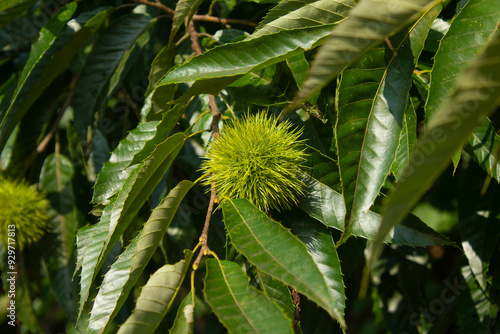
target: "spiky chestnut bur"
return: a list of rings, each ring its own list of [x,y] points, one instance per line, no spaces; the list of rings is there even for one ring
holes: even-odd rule
[[[249,115],[239,120],[235,120],[232,125],[224,126],[218,137],[214,139],[207,149],[207,156],[202,165],[204,185],[211,185],[214,181],[217,197],[246,198],[263,211],[289,209],[297,202],[297,196],[303,194],[305,184],[300,179],[302,173],[301,169],[305,160],[305,154],[301,147],[300,135],[302,130],[292,131],[290,122],[279,123],[276,119],[267,117],[263,112],[255,115]]]
[[[9,243],[8,237],[9,225],[15,225],[15,237],[10,240],[15,239],[21,250],[28,245],[33,244],[40,240],[47,230],[49,222],[49,217],[47,213],[49,207],[49,203],[42,193],[37,191],[36,186],[30,186],[23,182],[14,182],[0,176],[0,241],[5,249]]]

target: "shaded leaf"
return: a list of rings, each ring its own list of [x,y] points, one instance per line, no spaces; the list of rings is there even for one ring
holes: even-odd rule
[[[478,169],[469,167],[465,174],[458,205],[460,233],[463,250],[469,262],[469,266],[480,287],[485,292],[487,288],[486,277],[493,251],[500,235],[500,208],[498,204],[500,201],[500,190],[497,184],[490,184],[485,194],[482,194],[483,182],[484,177],[482,173],[477,173]]]
[[[0,4],[0,12],[2,12],[11,7],[15,5],[22,0],[3,0]]]
[[[50,154],[45,160],[40,173],[39,189],[45,193],[52,206],[56,211],[55,217],[52,221],[53,227],[50,234],[44,239],[45,245],[41,248],[43,255],[44,262],[49,277],[52,290],[59,304],[69,318],[73,320],[77,304],[77,291],[76,282],[72,282],[72,274],[74,263],[74,247],[75,233],[78,223],[74,203],[74,197],[72,189],[72,181],[74,170],[71,161],[67,158],[59,154]]]
[[[7,8],[4,12],[3,10],[2,15],[0,15],[0,29],[1,29],[8,24],[17,18],[21,16],[31,8],[33,7],[33,5],[38,1],[36,0],[26,0]]]
[[[495,30],[500,20],[500,2],[495,0],[469,0],[465,6],[453,20],[446,34],[440,43],[439,49],[434,58],[434,64],[431,73],[430,89],[425,108],[427,120],[431,119],[440,106],[453,91],[452,89],[456,79],[468,64],[472,60],[485,48]]]
[[[344,231],[344,216],[345,208],[342,195],[323,184],[312,178],[308,178],[305,182],[308,187],[308,196],[301,199],[298,206],[309,215],[322,223],[326,226],[334,228],[340,231]],[[394,231],[393,229],[383,242],[414,246],[428,246],[440,244],[454,245],[449,240],[440,234],[434,231],[416,217],[411,216],[401,224],[394,226]],[[352,230],[352,235],[364,238],[371,240],[375,240],[382,220],[382,216],[372,211],[369,211],[362,216],[359,222]]]
[[[324,309],[344,327],[343,309],[339,309],[335,299],[337,295],[331,295],[325,278],[302,242],[279,224],[268,218],[265,213],[258,209],[245,199],[226,199],[221,204],[223,211],[225,224],[230,238],[236,249],[240,252],[262,271],[290,286],[320,305]],[[295,259],[301,259],[299,264]]]
[[[165,265],[159,269],[151,276],[146,284],[142,289],[139,297],[136,302],[136,306],[133,312],[127,319],[118,332],[119,334],[128,333],[155,333],[156,329],[164,318],[180,288],[187,271],[190,267],[189,264],[192,257],[192,252],[187,252],[186,259],[180,261],[174,265]],[[153,248],[158,245],[152,244]],[[193,311],[191,304],[191,311]]]
[[[48,80],[42,76],[45,66],[50,63],[50,60],[58,48],[56,42],[60,33],[77,8],[76,2],[72,2],[62,8],[57,14],[53,16],[41,30],[37,41],[33,43],[31,50],[25,65],[20,75],[8,109],[1,112],[0,135],[0,151],[2,150],[14,128],[18,124],[29,108],[43,91],[55,77],[55,76]],[[37,83],[38,87],[32,88]]]
[[[499,158],[496,154],[500,140],[495,128],[490,120],[488,119],[479,126],[469,138],[469,145],[465,146],[464,150],[471,155],[474,160],[488,173],[488,175],[500,182],[500,169]]]
[[[451,158],[469,136],[500,103],[500,57],[500,32],[497,31],[483,54],[474,61],[461,75],[457,80],[456,88],[450,99],[442,105],[440,110],[429,122],[427,129],[418,141],[409,163],[400,179],[386,206],[383,221],[377,239],[382,241],[390,229],[403,219],[447,166]],[[378,254],[382,245],[376,242],[371,262]]]
[[[90,317],[87,333],[102,333],[107,327],[110,321],[114,318],[141,274],[148,263],[163,237],[180,203],[193,184],[189,181],[181,181],[154,210],[138,236],[128,245],[126,249],[113,264],[105,276],[103,282],[95,299]],[[119,331],[128,332],[133,329],[135,321],[144,322],[149,326],[142,328],[141,332],[153,332],[163,317],[176,293],[187,268],[187,264],[183,261],[177,265],[167,267],[167,272],[172,272],[175,277],[172,281],[164,284],[161,289],[165,291],[175,288],[176,292],[164,298],[162,302],[169,304],[159,307],[162,309],[146,309],[151,306],[143,304],[148,302],[142,301],[139,305],[140,296],[136,309],[141,309],[140,313],[132,313],[130,323]],[[144,320],[145,316],[149,320]],[[156,278],[151,282],[155,282]]]
[[[258,270],[256,276],[259,286],[261,290],[266,296],[270,300],[281,309],[283,314],[293,321],[293,317],[295,308],[288,286],[268,275]]]
[[[194,307],[193,300],[192,291],[190,291],[183,300],[179,306],[175,320],[173,325],[169,332],[169,333],[174,334],[192,334],[194,329]]]
[[[382,42],[386,38],[399,31],[412,21],[416,19],[440,2],[439,0],[361,0],[349,13],[348,18],[336,25],[331,35],[324,45],[320,48],[311,66],[309,76],[293,103],[282,112],[285,114],[295,109],[304,101],[323,87],[334,78],[347,66],[354,63],[366,53]]]
[[[229,333],[293,333],[291,320],[287,318],[282,314],[280,309],[274,304],[263,294],[249,285],[249,279],[242,270],[236,263],[228,261],[220,261],[216,259],[208,259],[206,262],[206,276],[204,280],[204,294],[208,303],[223,325],[225,326]]]
[[[402,129],[399,140],[399,144],[396,153],[395,158],[391,166],[391,170],[395,177],[396,181],[400,178],[404,169],[408,163],[417,139],[417,118],[414,106],[411,98],[404,115]]]
[[[86,60],[84,67],[75,89],[74,108],[74,122],[76,130],[81,140],[87,141],[87,135],[88,127],[91,126],[94,113],[98,111],[103,100],[111,89],[110,84],[110,80],[116,70],[118,77],[124,68],[118,66],[129,57],[136,42],[152,22],[150,16],[142,14],[131,14],[119,18],[106,30],[96,43],[91,53]]]

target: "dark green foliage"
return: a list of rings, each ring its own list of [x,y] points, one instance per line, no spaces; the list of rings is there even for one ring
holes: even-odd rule
[[[11,217],[0,217],[1,333],[366,333],[498,333],[500,326],[500,247],[499,124],[500,88],[500,3],[496,0],[241,0],[113,1],[1,0],[0,9],[0,178],[37,188],[44,205],[35,208],[43,219],[43,230],[9,232]],[[9,187],[2,181],[2,209],[29,228],[38,225],[22,197],[8,194]],[[16,272],[15,328],[8,313],[12,272]],[[18,239],[18,246],[8,249],[9,237]]]

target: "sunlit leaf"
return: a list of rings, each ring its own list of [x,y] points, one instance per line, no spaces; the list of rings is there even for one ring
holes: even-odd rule
[[[494,322],[496,321],[499,310],[498,305],[492,303],[492,302],[485,292],[478,286],[472,273],[469,267],[466,266],[461,268],[461,277],[464,281],[460,281],[460,285],[454,288],[459,291],[457,313],[459,330],[458,333],[471,333],[486,334],[491,333],[491,328]]]
[[[229,333],[293,333],[291,320],[287,318],[282,314],[280,309],[263,294],[249,285],[249,279],[242,270],[236,263],[228,261],[221,261],[214,259],[208,259],[206,263],[207,268],[206,270],[207,274],[204,281],[204,294],[207,301],[219,319],[226,328]]]
[[[344,282],[339,259],[334,241],[328,228],[325,226],[305,215],[295,215],[287,217],[288,223],[291,223],[292,229],[306,246],[309,253],[316,264],[319,270],[322,274],[328,287],[329,294],[334,297],[336,304],[336,308],[340,311],[343,317],[345,306],[345,299]]]
[[[199,56],[193,57],[185,63],[167,73],[165,77],[160,81],[159,85],[167,85],[197,81],[183,99],[186,99],[195,94],[204,93],[216,94],[223,88],[237,79],[242,75],[279,62],[313,48],[321,44],[331,31],[332,25],[324,25],[316,27],[297,29],[264,35],[254,39],[231,43],[216,47]]]
[[[323,184],[312,178],[308,178],[306,181],[308,196],[301,199],[298,206],[309,215],[322,223],[326,226],[334,228],[340,231],[344,231],[344,227],[345,207],[342,195]],[[411,216],[401,224],[396,225],[389,235],[385,238],[384,242],[413,246],[427,246],[443,244],[453,245],[453,243],[440,234],[434,231],[426,225],[415,216]],[[371,240],[375,240],[382,220],[382,216],[372,211],[369,211],[362,216],[359,222],[352,230],[352,235],[364,238]]]
[[[126,249],[113,264],[105,276],[96,298],[95,298],[88,326],[87,333],[102,333],[114,317],[125,300],[154,253],[169,225],[180,203],[193,184],[189,181],[181,181],[153,211],[150,217],[137,237],[128,245]],[[130,321],[123,331],[127,333],[134,328],[133,324],[138,321],[144,321],[144,317],[147,317],[149,326],[142,328],[140,332],[153,332],[167,310],[176,292],[187,269],[186,263],[184,261],[175,266],[170,266],[165,269],[175,276],[171,282],[163,282],[162,291],[171,292],[170,289],[175,288],[175,293],[165,296],[161,296],[159,290],[155,293],[162,303],[167,304],[154,309],[144,300],[137,304],[138,313],[133,313]],[[148,293],[152,293],[146,291],[142,299],[147,299]],[[152,282],[156,281],[159,277],[155,277]]]
[[[323,87],[340,73],[347,66],[354,63],[365,54],[383,41],[403,28],[412,21],[418,18],[428,10],[441,1],[437,0],[361,0],[349,13],[348,18],[336,25],[330,37],[319,50],[311,67],[309,76],[292,104],[285,109],[283,113],[287,113],[295,109],[304,101]]]
[[[177,118],[183,113],[184,107],[177,105],[166,113],[161,121],[153,121],[140,124],[123,139],[112,153],[110,158],[104,165],[98,176],[94,186],[93,203],[101,203],[106,204],[112,196],[116,194],[120,190],[127,178],[133,168],[127,168],[140,162],[149,156],[156,146],[165,140],[175,125]]]
[[[186,139],[184,133],[178,133],[159,144],[147,159],[141,163],[131,167],[132,170],[119,193],[115,196],[105,208],[99,221],[96,225],[80,229],[77,234],[77,243],[78,261],[76,270],[82,267],[80,283],[81,287],[80,296],[80,314],[89,295],[91,284],[112,248],[161,180],[181,149]]]
[[[136,306],[133,312],[127,319],[118,332],[119,334],[130,333],[154,333],[160,323],[171,306],[180,288],[187,271],[190,267],[189,264],[192,257],[192,252],[187,252],[185,261],[184,259],[174,265],[165,265],[156,271],[149,279],[145,286],[141,289],[141,293],[136,302]]]
[[[337,0],[333,1],[329,0],[289,0],[281,2],[268,13],[260,23],[255,32],[250,35],[247,39],[252,39],[267,34],[273,33],[284,30],[317,26],[336,23],[345,19],[355,4],[355,0]]]
[[[343,309],[339,309],[336,299],[337,295],[331,295],[329,288],[322,273],[319,269],[303,243],[278,223],[268,218],[265,213],[258,209],[245,199],[228,199],[223,201],[221,205],[224,213],[224,220],[229,236],[236,249],[246,257],[263,272],[294,288],[322,307],[345,328]],[[295,260],[301,258],[300,263]]]

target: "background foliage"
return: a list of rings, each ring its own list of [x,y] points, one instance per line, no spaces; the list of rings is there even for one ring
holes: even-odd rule
[[[50,201],[50,225],[39,242],[16,252],[16,321],[21,333],[254,333],[387,333],[495,333],[500,331],[499,300],[500,281],[499,246],[500,220],[498,110],[500,102],[500,3],[496,0],[331,0],[117,1],[10,0],[0,2],[0,144],[2,177],[34,184]],[[282,212],[262,212],[246,199],[222,199],[213,205],[214,194],[198,182],[205,149],[222,125],[246,114],[261,112],[289,121],[301,131],[307,156],[304,180],[307,187],[296,208]],[[7,255],[4,248],[0,257],[3,291],[0,297],[1,333],[16,332],[7,323]],[[12,197],[8,205],[25,205]],[[203,231],[207,216],[211,227]]]

